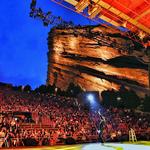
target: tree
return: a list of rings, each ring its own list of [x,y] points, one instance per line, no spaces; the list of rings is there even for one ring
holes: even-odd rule
[[[29,92],[32,90],[30,85],[26,85],[24,88],[24,91]]]
[[[45,85],[41,85],[41,86],[35,89],[34,92],[39,93],[46,93],[47,91],[47,86]]]
[[[133,108],[137,108],[137,106],[139,106],[141,102],[139,97],[137,96],[135,92],[131,90],[128,90],[123,86],[122,85],[119,91],[110,90],[104,91],[101,93],[103,100],[103,102],[102,102],[105,107],[109,107],[112,106],[114,107],[125,108],[123,107],[131,109]]]
[[[53,86],[49,85],[47,87],[47,92],[52,94],[53,93],[54,93],[55,88],[53,84]]]
[[[128,90],[124,88],[125,89],[120,89],[120,92],[119,90],[121,98],[123,102],[125,108],[130,108],[128,109],[137,108],[140,104],[140,99],[137,95],[133,90]]]
[[[117,107],[118,105],[117,99],[118,95],[118,92],[117,92],[113,90],[109,91],[111,90],[106,90],[108,91],[104,91],[101,93],[103,100],[103,102],[102,102],[105,107],[111,107],[109,106]]]
[[[146,95],[144,99],[143,105],[145,113],[146,112],[150,112],[150,96],[148,96]]]
[[[105,107],[109,107],[111,104],[111,100],[109,94],[109,90],[105,91],[102,91],[101,95],[103,100],[102,103]]]
[[[22,91],[22,86],[20,85],[21,86],[17,86],[17,91]]]
[[[75,84],[71,82],[68,87],[66,93],[69,97],[76,97],[79,93],[83,92],[82,88],[78,85],[75,85]]]

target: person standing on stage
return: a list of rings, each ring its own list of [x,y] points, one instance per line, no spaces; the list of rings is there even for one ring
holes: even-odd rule
[[[102,143],[104,143],[103,135],[103,131],[106,123],[105,117],[99,112],[101,111],[98,112],[100,119],[100,121],[98,125],[98,131],[99,141]]]

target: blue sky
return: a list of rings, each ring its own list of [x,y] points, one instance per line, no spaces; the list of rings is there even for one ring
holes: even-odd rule
[[[11,83],[14,85],[23,85],[30,84],[34,88],[42,84],[45,84],[47,75],[47,51],[48,53],[47,40],[48,33],[50,30],[51,26],[45,28],[40,20],[35,20],[29,17],[30,5],[31,0],[1,0],[0,11],[0,82]],[[37,0],[37,7],[41,7],[45,11],[51,10],[54,15],[62,16],[64,20],[68,21],[72,20],[76,24],[89,24],[92,22],[87,19],[77,14],[57,5],[49,0]]]

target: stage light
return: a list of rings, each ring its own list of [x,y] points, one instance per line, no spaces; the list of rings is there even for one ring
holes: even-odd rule
[[[122,26],[125,28],[127,27],[127,21],[123,22]]]
[[[117,101],[121,101],[121,97],[117,97]]]
[[[138,34],[141,40],[142,39],[143,40],[146,35],[143,31],[139,31],[139,34]]]
[[[87,98],[92,104],[94,101],[94,95],[92,94],[88,94],[87,97]]]

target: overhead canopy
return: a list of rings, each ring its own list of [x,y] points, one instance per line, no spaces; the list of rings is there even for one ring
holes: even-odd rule
[[[116,21],[120,23],[120,25],[125,22],[127,21],[126,27],[127,27],[130,29],[134,28],[135,30],[138,29],[142,30],[150,34],[150,0],[148,3],[148,0],[105,0],[101,1],[95,0],[94,1],[99,3],[101,6],[105,8],[108,13],[112,14],[112,16],[116,16]],[[109,6],[106,7],[107,3]],[[112,18],[114,17],[109,17]]]
[[[149,36],[150,34],[150,0],[64,0],[66,2],[74,6],[74,11],[79,12],[77,13],[82,13],[87,11],[87,16],[92,19],[99,18],[117,27],[124,27],[138,34],[141,38],[142,40],[145,36]],[[61,0],[61,4],[63,1],[63,0]],[[51,1],[55,1],[57,0],[53,0]]]

